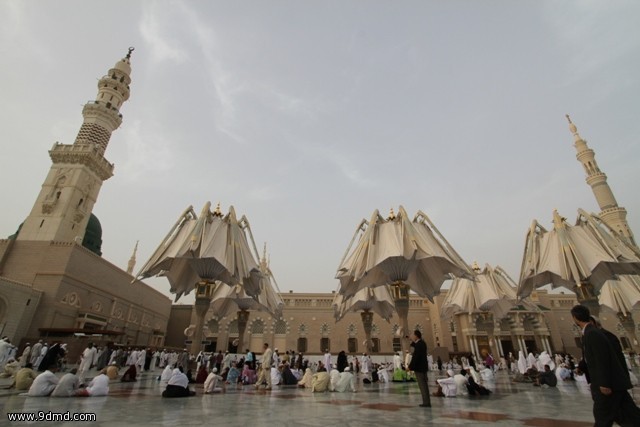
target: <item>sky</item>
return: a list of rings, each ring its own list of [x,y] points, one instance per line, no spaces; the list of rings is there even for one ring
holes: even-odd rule
[[[247,216],[260,252],[265,241],[275,277],[282,292],[329,292],[337,288],[336,270],[359,222],[378,208],[383,215],[402,204],[411,216],[422,209],[465,261],[502,266],[517,282],[527,230],[534,219],[550,229],[553,208],[573,222],[579,207],[594,213],[599,210],[576,155],[565,114],[569,114],[607,177],[620,206],[626,207],[631,228],[640,234],[639,168],[640,148],[640,2],[634,1],[363,1],[117,1],[107,3],[61,0],[50,2],[0,0],[0,155],[1,237],[13,234],[30,211],[51,165],[48,151],[56,141],[71,145],[82,123],[81,107],[97,95],[97,82],[133,45],[131,97],[122,107],[123,123],[112,135],[105,157],[116,166],[114,176],[104,183],[94,210],[103,227],[103,257],[124,269],[138,240],[137,269],[147,260],[184,209],[191,204],[197,213],[208,200]],[[169,283],[162,277],[146,282],[169,296]]]

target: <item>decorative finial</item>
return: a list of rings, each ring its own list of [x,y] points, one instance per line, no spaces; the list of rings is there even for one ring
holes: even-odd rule
[[[391,208],[390,211],[389,215],[387,219],[389,220],[393,220],[397,217],[396,216],[394,212],[393,208]]]
[[[569,128],[572,133],[572,134],[577,135],[577,127],[576,127],[571,120],[569,115],[567,114],[565,115],[569,123]]]
[[[472,267],[473,270],[477,272],[481,271],[481,269],[477,262],[478,261],[474,261]]]
[[[218,202],[216,207],[213,213],[214,216],[221,217],[223,216],[221,209],[221,207],[220,202]]]
[[[128,52],[126,56],[126,59],[130,59],[132,52],[136,49],[133,47],[129,47],[128,50]]]
[[[557,209],[553,209],[553,219],[554,227],[557,228],[563,227],[566,220],[567,219],[563,217],[558,213]]]

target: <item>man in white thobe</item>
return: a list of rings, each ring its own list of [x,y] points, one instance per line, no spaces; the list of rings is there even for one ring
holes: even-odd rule
[[[48,351],[48,344],[46,343],[44,343],[41,348],[38,356],[34,365],[34,366],[38,370],[41,363]]]
[[[136,363],[135,361],[137,372],[139,373],[143,372],[146,360],[146,351],[147,350],[143,349],[138,352]]]
[[[365,353],[364,353],[361,359],[361,371],[364,376],[364,377],[369,378],[370,370],[371,369],[370,364],[370,357]]]
[[[80,382],[80,378],[76,374],[78,369],[72,368],[70,372],[64,375],[59,381],[55,388],[51,394],[52,397],[70,397],[75,396],[79,388]]]
[[[224,385],[223,378],[217,374],[217,368],[213,368],[207,377],[204,383],[204,393],[207,394],[214,393],[218,393],[224,391],[223,388],[218,386],[220,384]]]
[[[89,370],[95,363],[97,359],[97,350],[92,343],[88,343],[88,345],[83,352],[81,356],[81,361],[78,370],[78,376],[80,379],[81,384],[84,384],[86,374]]]
[[[355,376],[350,372],[350,368],[348,366],[340,375],[340,377],[335,387],[335,392],[344,392],[348,391],[356,392],[355,385]]]
[[[40,355],[40,351],[43,345],[42,340],[39,340],[38,343],[34,344],[34,345],[31,351],[31,354],[29,362],[37,369],[36,361]]]
[[[340,373],[337,369],[337,367],[334,363],[330,372],[330,378],[329,391],[335,391],[335,388],[340,378]]]
[[[457,394],[456,380],[454,378],[454,373],[452,369],[447,370],[448,377],[446,378],[436,380],[439,386],[440,390],[433,395],[437,395],[447,397],[455,397]]]
[[[271,381],[271,368],[273,361],[273,352],[269,347],[268,343],[264,343],[264,351],[262,356],[262,360],[260,376],[256,384],[256,388],[260,387],[262,380],[266,381],[266,389],[270,390],[272,386]]]
[[[106,374],[106,369],[103,369],[98,376],[94,377],[88,386],[85,390],[81,390],[78,394],[80,396],[104,396],[108,395],[109,389],[109,378]]]
[[[26,346],[23,351],[19,361],[20,361],[20,366],[23,367],[30,361],[31,350],[31,346],[30,343],[26,343]]]
[[[325,368],[328,372],[330,370],[332,365],[331,362],[331,355],[328,348],[325,351],[323,362]]]
[[[27,394],[29,396],[37,397],[44,396],[49,396],[55,388],[59,381],[57,376],[55,374],[57,371],[57,366],[52,366],[36,377]]]
[[[402,369],[402,359],[399,352],[398,352],[394,354],[393,362],[394,366],[394,370]]]

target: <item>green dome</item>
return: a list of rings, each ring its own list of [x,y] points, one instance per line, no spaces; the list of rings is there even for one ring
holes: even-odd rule
[[[8,240],[16,240],[17,237],[24,223],[24,222],[20,224],[16,232],[13,234],[9,236],[8,235]]]
[[[102,254],[101,250],[102,240],[102,228],[100,222],[97,217],[93,214],[91,214],[87,225],[82,245],[86,248],[100,256]]]

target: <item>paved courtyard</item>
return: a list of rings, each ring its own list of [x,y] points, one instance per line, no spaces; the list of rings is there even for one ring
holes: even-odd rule
[[[490,397],[472,398],[432,398],[432,409],[417,407],[421,400],[416,383],[360,384],[356,393],[316,393],[290,386],[277,386],[271,391],[256,391],[251,385],[240,389],[228,389],[225,394],[202,395],[202,386],[194,386],[198,394],[189,398],[165,399],[160,397],[161,389],[156,374],[144,373],[137,383],[111,382],[109,396],[90,398],[39,398],[20,396],[18,392],[0,389],[1,425],[80,425],[84,424],[112,426],[119,425],[135,426],[158,425],[178,426],[199,425],[246,426],[360,426],[379,425],[392,426],[431,425],[440,426],[463,425],[483,426],[487,425],[576,427],[593,425],[589,390],[572,382],[560,384],[557,388],[534,387],[530,384],[512,383],[506,372],[499,372],[494,383],[487,386],[495,391]],[[96,421],[84,423],[72,422],[8,422],[7,413],[35,413],[39,411],[57,413],[96,413]],[[636,403],[640,402],[640,388],[636,387],[633,392]],[[0,379],[0,387],[9,383],[9,379]],[[431,390],[435,377],[432,373],[429,381]]]

